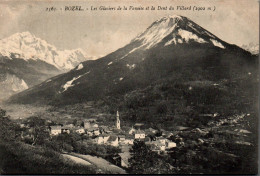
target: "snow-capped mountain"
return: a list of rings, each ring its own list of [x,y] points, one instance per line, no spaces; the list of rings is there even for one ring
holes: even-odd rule
[[[141,41],[142,43],[143,44],[139,47],[145,47],[143,48],[147,49],[151,48],[159,43],[164,39],[168,36],[169,38],[166,43],[165,41],[165,46],[172,44],[185,43],[193,42],[204,43],[208,43],[216,46],[221,48],[225,48],[225,44],[212,34],[204,29],[203,29],[195,23],[185,17],[174,15],[170,16],[164,17],[156,21],[145,31],[132,40],[132,42],[137,41]]]
[[[249,71],[253,76],[255,73],[251,68],[251,64],[255,65],[253,56],[248,52],[235,45],[229,44],[222,40],[186,17],[174,15],[161,18],[155,22],[143,32],[133,39],[129,44],[106,56],[96,60],[88,61],[83,62],[69,72],[58,76],[32,88],[15,95],[9,99],[10,102],[21,103],[33,103],[37,102],[46,103],[70,103],[101,99],[107,96],[119,95],[123,95],[130,91],[144,88],[152,84],[156,85],[158,81],[165,80],[179,80],[183,83],[187,81],[205,80],[210,82],[214,82],[239,76],[242,74],[248,75]]]
[[[247,45],[242,45],[241,47],[246,50],[252,53],[253,54],[259,54],[259,44],[255,44],[251,42],[252,43],[250,43]]]
[[[0,101],[15,93],[22,91],[30,87],[40,83],[51,77],[52,77],[70,70],[72,69],[80,63],[84,61],[94,59],[90,57],[86,57],[85,53],[80,49],[71,50],[67,50],[61,51],[56,49],[56,47],[47,43],[46,41],[36,37],[32,34],[28,32],[23,32],[14,34],[7,38],[0,40],[0,81],[1,93]]]
[[[61,70],[69,70],[73,68],[81,62],[87,60],[86,54],[80,49],[71,50],[67,50],[61,51],[56,49],[56,47],[47,43],[46,41],[36,37],[32,34],[28,32],[24,32],[20,33],[17,33],[7,38],[0,40],[0,54],[7,57],[11,59],[11,55],[13,54],[15,58],[21,58],[25,60],[36,60],[38,59],[52,65]]]

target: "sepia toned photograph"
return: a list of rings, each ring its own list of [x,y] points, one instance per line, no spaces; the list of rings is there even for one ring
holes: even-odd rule
[[[259,54],[259,0],[126,0],[122,1],[114,0],[53,0],[1,0],[0,6],[0,174],[38,175],[43,174],[85,174],[224,174],[258,174],[258,132]]]

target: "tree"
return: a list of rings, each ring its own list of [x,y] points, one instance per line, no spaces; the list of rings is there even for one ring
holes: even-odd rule
[[[73,121],[73,125],[76,126],[77,124],[77,119],[74,119]]]
[[[174,174],[172,168],[172,166],[168,163],[164,163],[166,162],[162,159],[164,158],[157,159],[159,158],[155,158],[154,166],[152,167],[148,167],[150,168],[145,169],[144,173],[147,174]]]
[[[15,140],[15,139],[17,135],[16,132],[17,134],[17,129],[19,128],[17,124],[16,124],[12,121],[10,120],[8,116],[6,116],[6,111],[0,108],[0,139],[4,141],[6,141]]]
[[[144,171],[145,167],[149,161],[147,161],[147,157],[150,152],[150,150],[145,144],[143,141],[134,141],[134,146],[133,144],[131,151],[130,149],[131,157],[129,160],[130,167],[129,168],[131,171],[132,172],[136,174],[145,172]]]
[[[39,144],[39,145],[43,144],[45,139],[49,138],[49,133],[46,129],[46,122],[45,120],[41,118],[36,116],[32,116],[27,119],[27,123],[33,130],[33,141],[32,145]]]
[[[130,172],[134,173],[135,174],[147,174],[172,173],[172,170],[170,164],[165,162],[164,158],[156,153],[150,150],[151,149],[147,146],[145,144],[143,141],[135,141],[133,146],[131,150],[130,149],[131,157],[129,160],[130,167],[129,168]]]
[[[161,102],[159,102],[161,103],[157,105],[156,110],[158,114],[166,114],[168,110],[167,103],[168,102],[163,102],[165,101]]]

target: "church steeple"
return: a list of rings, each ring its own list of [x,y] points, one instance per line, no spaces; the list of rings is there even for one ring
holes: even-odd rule
[[[116,121],[116,128],[119,129],[120,129],[120,125],[119,112],[117,110]]]

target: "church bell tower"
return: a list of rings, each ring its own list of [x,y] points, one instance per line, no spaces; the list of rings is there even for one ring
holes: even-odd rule
[[[116,121],[116,128],[119,129],[120,129],[120,125],[119,112],[117,110]]]

